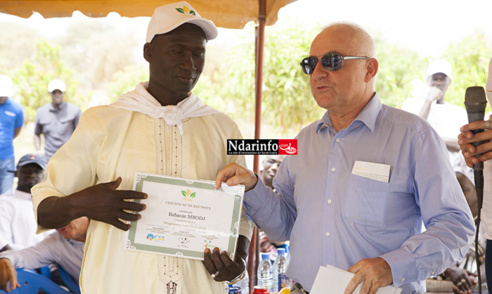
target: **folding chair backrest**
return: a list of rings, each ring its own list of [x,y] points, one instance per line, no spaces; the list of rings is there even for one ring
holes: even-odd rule
[[[48,294],[65,294],[70,293],[63,289],[55,283],[44,276],[33,272],[21,269],[17,269],[17,277],[20,287],[9,293],[12,294],[29,294],[38,293],[38,290],[41,290]],[[0,291],[3,294],[7,292],[0,290]]]

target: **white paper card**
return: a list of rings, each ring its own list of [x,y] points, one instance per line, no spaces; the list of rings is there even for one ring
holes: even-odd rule
[[[356,161],[353,167],[352,174],[360,176],[379,181],[387,183],[389,182],[390,169],[390,165],[376,163],[361,161]]]
[[[312,294],[323,294],[327,293],[334,294],[343,294],[348,284],[355,274],[349,272],[329,265],[325,266],[327,267],[321,266],[319,270],[312,288],[310,292]],[[377,292],[379,294],[400,294],[401,289],[393,286],[387,286],[379,289]],[[361,290],[362,284],[359,284],[353,293],[355,294],[359,294]]]

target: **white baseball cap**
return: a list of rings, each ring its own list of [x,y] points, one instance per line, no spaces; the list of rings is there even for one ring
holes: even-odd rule
[[[0,75],[0,97],[11,97],[14,95],[13,86],[13,82],[11,78],[7,76],[3,75]]]
[[[66,91],[66,87],[65,83],[61,80],[57,79],[55,79],[51,81],[50,82],[48,85],[48,92],[51,93],[56,90],[58,89],[59,90],[62,92],[64,92]]]
[[[451,78],[452,73],[452,69],[451,65],[448,61],[444,60],[434,60],[430,62],[429,63],[427,73],[428,77],[429,76],[433,75],[437,73],[442,73]]]
[[[169,4],[156,8],[152,17],[149,23],[146,39],[147,43],[151,42],[155,35],[163,34],[171,31],[185,23],[191,23],[200,27],[205,33],[207,41],[216,38],[218,34],[217,28],[213,22],[207,19],[201,17],[195,9],[193,9],[191,5],[184,1],[175,3]]]

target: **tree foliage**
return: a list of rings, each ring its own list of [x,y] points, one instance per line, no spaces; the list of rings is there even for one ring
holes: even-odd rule
[[[279,28],[273,27],[266,28],[265,39],[262,98],[262,122],[276,126],[283,134],[292,129],[297,131],[308,122],[319,119],[324,111],[317,106],[311,94],[308,75],[303,74],[299,64],[302,58],[308,55],[313,30],[309,33],[299,27]],[[201,97],[217,97],[213,99],[224,101],[226,105],[233,101],[235,110],[231,115],[235,119],[239,118],[253,121],[255,109],[255,43],[245,38],[232,47],[223,60],[223,72],[215,72],[208,83],[204,85],[202,76],[197,90]],[[250,32],[250,36],[254,36],[254,32]]]
[[[0,46],[0,71],[2,74],[6,74],[8,70],[6,69],[11,69],[15,67],[26,59],[30,58],[35,51],[36,45],[34,41],[38,36],[35,30],[31,28],[18,23],[0,22],[0,40],[2,40],[2,46]]]
[[[108,96],[109,101],[114,102],[123,94],[128,92],[134,90],[136,86],[139,82],[143,82],[148,80],[149,75],[148,70],[148,66],[138,65],[129,66],[120,71],[116,72],[113,76],[112,82],[107,84],[105,88]]]
[[[451,63],[453,71],[451,84],[446,94],[446,100],[451,103],[464,107],[464,100],[466,88],[472,86],[485,86],[487,76],[488,66],[492,53],[492,40],[488,39],[483,32],[477,31],[458,42],[451,43],[445,52],[444,57]]]
[[[11,74],[16,90],[14,94],[24,108],[25,117],[26,123],[34,120],[36,111],[41,106],[51,102],[51,97],[48,92],[47,87],[50,81],[55,78],[63,80],[67,86],[67,90],[65,99],[83,107],[87,101],[81,97],[77,97],[74,90],[77,86],[78,80],[74,79],[71,71],[60,58],[60,47],[50,44],[45,39],[41,39],[36,42],[36,48],[31,58],[25,60],[18,68],[14,69]]]
[[[375,42],[377,53],[377,57],[379,64],[378,73],[376,77],[376,91],[384,104],[399,108],[403,104],[404,100],[410,97],[410,92],[413,90],[411,81],[414,79],[423,79],[426,66],[426,61],[415,52],[390,43],[382,39],[376,37]]]
[[[275,126],[283,133],[293,129],[297,130],[321,117],[324,110],[318,107],[312,97],[307,76],[303,74],[299,66],[300,59],[308,55],[311,42],[314,36],[320,31],[319,27],[314,27],[308,30],[294,24],[290,27],[284,28],[271,27],[267,29],[265,46],[263,87],[262,121]],[[426,68],[431,58],[376,37],[375,39],[379,69],[376,79],[376,92],[385,104],[399,108],[407,98],[411,97],[415,80],[426,82]],[[253,121],[255,89],[254,46],[253,42],[240,42],[238,46],[233,47],[223,60],[225,71],[215,72],[215,76],[204,84],[207,89],[202,97],[216,97],[215,101],[234,101],[236,112],[232,113],[233,118],[241,117]],[[474,85],[484,85],[487,73],[487,67],[492,50],[491,43],[481,32],[476,32],[457,43],[451,44],[443,56],[451,63],[454,71],[453,82],[446,95],[446,102],[462,106],[466,87]],[[200,82],[203,86],[203,77]]]
[[[148,80],[148,63],[138,63],[137,58],[141,58],[142,44],[137,44],[127,31],[119,30],[117,26],[91,20],[70,25],[65,35],[50,41],[37,37],[32,31],[21,27],[11,30],[18,35],[15,39],[5,30],[0,31],[0,36],[6,40],[15,40],[15,48],[20,52],[10,52],[4,47],[0,48],[0,73],[10,75],[15,82],[16,96],[24,106],[27,122],[32,121],[37,108],[52,101],[46,88],[51,79],[58,78],[64,80],[68,87],[66,99],[86,110],[92,91],[105,88],[111,102],[127,91],[133,90],[137,83]],[[308,55],[311,42],[321,28],[317,25],[309,26],[293,23],[288,26],[272,26],[266,28],[264,54],[262,123],[274,126],[279,132],[292,134],[321,117],[325,110],[318,107],[311,95],[308,76],[304,75],[299,65],[301,59]],[[253,123],[255,106],[255,62],[254,25],[248,25],[245,30],[237,32],[243,37],[234,36],[226,46],[209,44],[207,51],[207,65],[194,92],[208,104],[229,114],[233,119]],[[378,54],[379,67],[375,89],[385,104],[399,108],[405,99],[411,96],[412,80],[417,79],[426,82],[425,69],[430,58],[388,42],[377,36],[375,40]],[[463,106],[464,93],[467,87],[475,85],[484,85],[492,47],[491,40],[486,38],[484,33],[477,31],[459,42],[452,43],[443,55],[453,66],[452,83],[445,98],[448,102]]]
[[[83,83],[81,86],[93,89],[103,89],[107,83],[111,83],[116,73],[120,72],[126,67],[133,67],[136,63],[136,57],[142,56],[143,45],[138,45],[130,30],[125,30],[119,29],[117,25],[104,21],[104,19],[88,19],[75,22],[70,25],[63,36],[55,41],[63,48],[62,56]]]

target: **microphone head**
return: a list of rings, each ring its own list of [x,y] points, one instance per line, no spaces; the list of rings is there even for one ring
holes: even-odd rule
[[[467,88],[465,94],[465,105],[467,112],[485,112],[486,105],[487,101],[485,91],[483,87],[479,86],[473,86]]]

